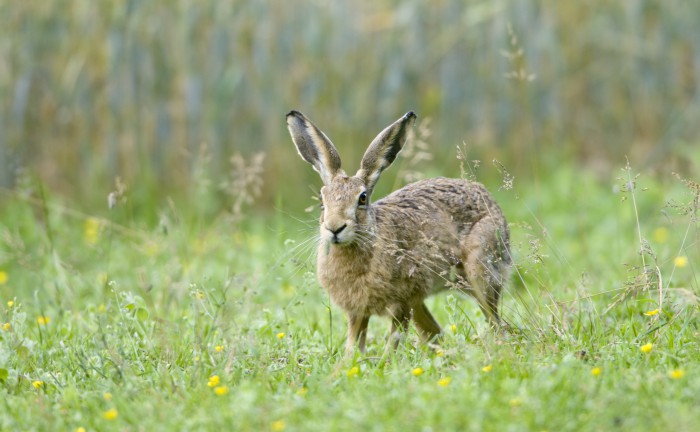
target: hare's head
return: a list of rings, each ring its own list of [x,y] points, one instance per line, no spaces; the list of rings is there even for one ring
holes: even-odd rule
[[[363,156],[360,168],[354,176],[348,176],[341,168],[341,161],[336,149],[328,137],[300,112],[292,110],[287,116],[287,125],[300,156],[312,166],[320,175],[324,185],[321,190],[321,197],[323,208],[320,231],[322,241],[340,245],[352,244],[367,225],[371,194],[382,171],[392,163],[405,143],[408,129],[411,123],[416,117],[413,112],[409,112],[381,132],[372,142]]]

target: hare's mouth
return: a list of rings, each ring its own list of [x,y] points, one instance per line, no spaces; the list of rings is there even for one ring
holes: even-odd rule
[[[334,235],[330,234],[322,237],[322,242],[329,247],[329,246],[342,248],[350,246],[354,244],[356,240],[355,236],[345,235]]]
[[[352,236],[349,236],[345,233],[341,234],[330,234],[328,240],[329,240],[331,244],[342,246],[350,244],[353,240]]]

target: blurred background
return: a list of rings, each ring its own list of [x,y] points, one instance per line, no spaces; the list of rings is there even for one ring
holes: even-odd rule
[[[262,211],[274,209],[282,201],[303,207],[309,204],[310,186],[320,184],[315,174],[297,155],[286,130],[284,116],[291,108],[304,112],[328,134],[339,149],[348,171],[354,172],[367,144],[381,129],[410,109],[431,122],[422,124],[424,149],[433,156],[416,168],[427,174],[459,175],[456,146],[466,149],[467,159],[498,160],[517,178],[537,179],[556,166],[568,165],[606,179],[629,160],[641,171],[696,173],[700,140],[700,3],[686,0],[648,1],[589,0],[584,2],[472,0],[281,1],[91,1],[4,1],[0,1],[0,188],[11,189],[28,176],[40,180],[49,192],[83,208],[105,202],[117,179],[130,190],[132,200],[165,202],[166,197],[207,197],[212,212],[242,200]],[[230,188],[250,189],[245,197],[232,197]]]

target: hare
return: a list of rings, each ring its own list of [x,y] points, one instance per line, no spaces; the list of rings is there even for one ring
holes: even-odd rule
[[[510,264],[509,229],[502,211],[491,195],[482,184],[461,179],[435,178],[413,182],[372,204],[371,195],[380,175],[394,160],[406,141],[408,130],[417,116],[410,111],[385,129],[371,142],[362,159],[360,168],[354,176],[348,176],[341,168],[341,158],[329,138],[299,111],[290,111],[286,117],[288,129],[300,156],[319,173],[323,183],[321,190],[320,240],[317,253],[317,277],[322,287],[329,292],[331,300],[346,312],[348,324],[346,354],[352,354],[356,345],[364,354],[368,322],[372,315],[389,316],[393,322],[386,349],[395,348],[412,318],[421,337],[427,343],[436,342],[442,329],[423,302],[428,296],[452,286],[474,296],[491,325],[499,325],[498,303],[502,287],[508,276]],[[450,275],[456,278],[457,282],[450,282]]]

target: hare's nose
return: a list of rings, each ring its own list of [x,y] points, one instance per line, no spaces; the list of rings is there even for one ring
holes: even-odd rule
[[[343,224],[343,225],[336,229],[329,228],[327,227],[328,230],[335,236],[336,236],[341,232],[347,227],[347,224]]]

